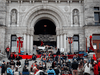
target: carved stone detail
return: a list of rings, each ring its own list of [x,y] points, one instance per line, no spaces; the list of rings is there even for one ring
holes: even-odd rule
[[[11,12],[11,24],[15,25],[16,23],[17,25],[17,10],[13,9]]]

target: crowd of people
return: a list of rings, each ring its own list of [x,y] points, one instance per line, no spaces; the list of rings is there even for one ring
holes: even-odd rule
[[[1,70],[1,75],[22,75],[24,71],[25,72],[26,72],[30,74],[31,75],[100,75],[100,61],[94,60],[92,57],[90,61],[90,59],[88,59],[88,57],[81,56],[81,57],[77,54],[76,53],[72,59],[68,59],[68,55],[60,52],[60,50],[59,48],[55,54],[52,52],[48,52],[48,48],[47,47],[45,48],[46,50],[44,53],[38,50],[40,49],[35,50],[38,52],[37,53],[41,54],[41,58],[39,59],[40,61],[41,62],[37,63],[37,58],[35,54],[33,54],[31,59],[25,59],[24,63],[23,61],[24,65],[23,69],[22,67],[22,65],[21,67],[22,62],[21,64],[20,59],[22,59],[19,55],[19,54],[15,57],[14,58],[14,53],[7,52],[8,51],[10,51],[10,47],[9,49],[8,46],[6,50],[7,54],[7,56],[10,61],[11,62],[7,62],[7,65],[3,59],[3,62]],[[21,68],[22,68],[22,69],[22,72],[19,72],[18,69]],[[28,62],[30,61],[34,62],[31,64]],[[31,66],[28,70],[29,65],[31,65]],[[16,64],[14,60],[18,60],[16,62]],[[50,65],[48,66],[47,64],[49,63]],[[15,69],[15,71],[12,70]],[[9,50],[7,50],[8,48]]]

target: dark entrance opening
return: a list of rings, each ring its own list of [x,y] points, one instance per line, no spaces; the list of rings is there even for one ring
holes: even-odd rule
[[[56,46],[56,38],[55,40],[56,36],[56,28],[55,24],[51,21],[46,19],[43,19],[39,21],[35,24],[34,29],[34,45],[40,46],[41,44],[41,40],[44,44],[45,45]]]

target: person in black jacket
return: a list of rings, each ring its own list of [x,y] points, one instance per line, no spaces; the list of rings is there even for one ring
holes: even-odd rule
[[[70,60],[70,58],[66,64],[67,64],[67,68],[68,66],[70,70],[71,68],[72,64]]]
[[[21,62],[18,60],[16,63],[16,67],[21,68]]]
[[[75,58],[73,63],[72,63],[73,75],[78,75],[77,71],[78,65],[77,60]]]
[[[54,68],[56,64],[54,60],[52,63],[52,68]]]
[[[9,57],[10,61],[11,60],[15,59],[14,53],[12,51]]]
[[[56,74],[57,75],[59,75],[60,71],[59,73],[59,68],[58,70],[56,66],[54,69],[54,70]]]
[[[58,49],[58,52],[57,50],[56,55],[60,55],[60,49]]]
[[[12,59],[10,62],[10,64],[12,68],[13,70],[15,66],[15,63]]]
[[[27,58],[25,61],[25,65],[29,66],[29,60]]]
[[[16,60],[19,60],[23,58],[19,56],[19,53],[16,57]]]
[[[7,69],[4,59],[3,62],[1,70],[1,75],[5,74],[3,75],[5,75],[6,69]]]
[[[27,66],[26,64],[23,68],[23,72],[29,72],[27,68]]]

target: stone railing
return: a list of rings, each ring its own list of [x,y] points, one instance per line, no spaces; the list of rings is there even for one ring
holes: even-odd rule
[[[44,3],[51,3],[49,2],[59,3],[63,2],[70,3],[75,2],[79,3],[83,3],[84,0],[6,0],[8,4],[9,3],[16,2],[21,3],[26,2],[33,3],[37,2]]]

